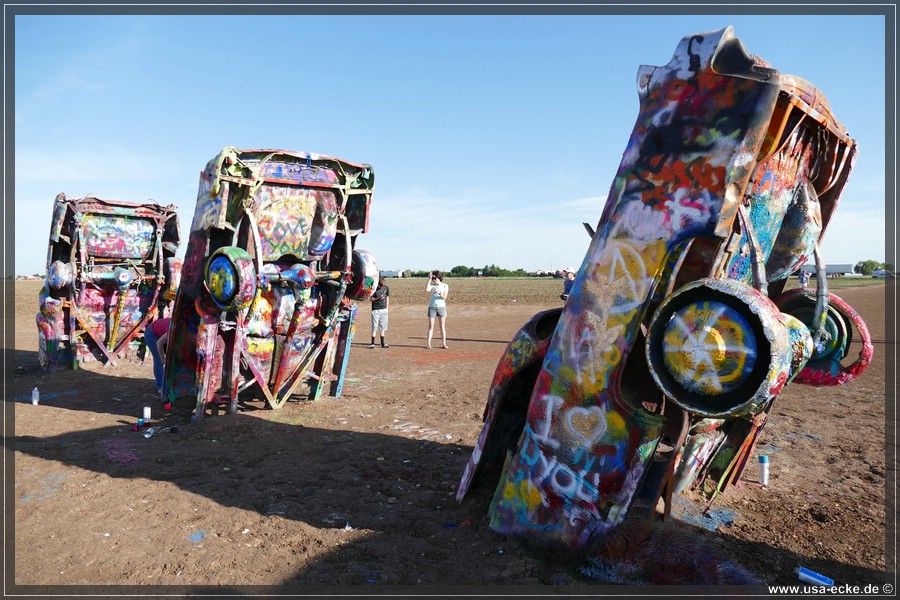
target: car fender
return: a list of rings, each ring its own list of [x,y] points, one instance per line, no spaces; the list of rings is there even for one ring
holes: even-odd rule
[[[521,328],[511,340],[499,361],[493,378],[483,416],[484,425],[463,474],[456,496],[458,501],[462,501],[475,481],[482,466],[487,462],[494,462],[498,456],[501,461],[505,458],[506,450],[510,443],[519,441],[535,380],[545,357],[553,333],[563,310],[559,308],[537,313]]]

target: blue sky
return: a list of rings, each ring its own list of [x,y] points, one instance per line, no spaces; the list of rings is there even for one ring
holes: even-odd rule
[[[682,36],[732,26],[746,48],[780,71],[805,78],[826,93],[835,114],[860,144],[859,158],[821,248],[829,264],[885,259],[885,50],[883,16],[750,15],[432,16],[15,16],[15,274],[44,273],[53,198],[58,194],[177,205],[185,242],[193,215],[199,171],[222,147],[275,148],[315,152],[373,165],[376,181],[369,231],[357,244],[373,253],[381,269],[444,269],[459,265],[550,270],[579,265],[590,242],[581,222],[597,223],[638,111],[636,76],[639,65],[665,65]]]

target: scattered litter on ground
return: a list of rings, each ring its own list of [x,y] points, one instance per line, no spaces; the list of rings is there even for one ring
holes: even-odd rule
[[[44,393],[40,393],[40,397],[41,401],[54,398],[66,396],[77,395],[79,391],[73,390],[68,391],[58,392]],[[32,397],[32,393],[30,391],[28,394],[24,394],[16,397],[17,400],[31,402]]]

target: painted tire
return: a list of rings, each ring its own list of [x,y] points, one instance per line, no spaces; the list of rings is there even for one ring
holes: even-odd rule
[[[814,363],[843,359],[847,354],[848,348],[852,335],[850,324],[835,308],[831,300],[833,296],[829,294],[829,304],[825,320],[825,331],[828,338],[814,348],[813,354],[810,358],[810,362]],[[776,303],[784,313],[791,315],[805,324],[812,332],[815,328],[814,318],[816,306],[816,300],[813,292],[803,293],[799,289],[792,293],[783,294],[775,299]]]
[[[379,276],[379,271],[374,259],[370,253],[364,250],[354,250],[352,255],[351,266],[351,279],[346,291],[346,296],[350,299],[356,301],[360,301],[369,299],[373,293],[378,282]]]
[[[248,307],[253,300],[256,290],[256,273],[252,258],[243,249],[235,247],[224,247],[215,251],[207,261],[205,272],[205,285],[213,302],[220,310],[240,310]]]
[[[846,383],[861,375],[868,367],[874,354],[874,350],[868,329],[861,317],[852,307],[836,295],[828,294],[828,309],[826,314],[825,329],[828,338],[814,345],[812,354],[806,364],[794,378],[794,382],[817,386],[834,386]],[[810,331],[815,329],[814,318],[816,301],[814,292],[797,288],[782,294],[773,300],[784,313],[791,315],[806,325]],[[857,358],[851,363],[845,366],[841,361],[848,356],[854,326],[860,335],[861,349]]]
[[[761,292],[736,281],[713,279],[703,279],[685,286],[664,300],[652,318],[647,335],[646,348],[649,369],[659,388],[679,406],[690,413],[707,417],[734,416],[749,412],[776,395],[787,380],[791,363],[788,330],[777,307]]]

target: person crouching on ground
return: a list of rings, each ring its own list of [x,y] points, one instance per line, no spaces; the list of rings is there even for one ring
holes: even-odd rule
[[[431,349],[431,344],[433,333],[435,317],[437,318],[440,326],[442,341],[442,348],[448,348],[446,341],[446,331],[445,324],[447,313],[446,302],[449,292],[449,286],[443,282],[443,277],[439,271],[432,271],[425,286],[425,291],[431,293],[427,314],[429,323],[427,337],[427,348]]]
[[[385,335],[388,329],[389,286],[384,283],[384,278],[380,276],[375,292],[370,298],[372,310],[371,320],[372,328],[371,342],[369,348],[375,349],[375,343],[376,335],[380,330],[380,340],[382,348],[389,348],[385,341]]]

